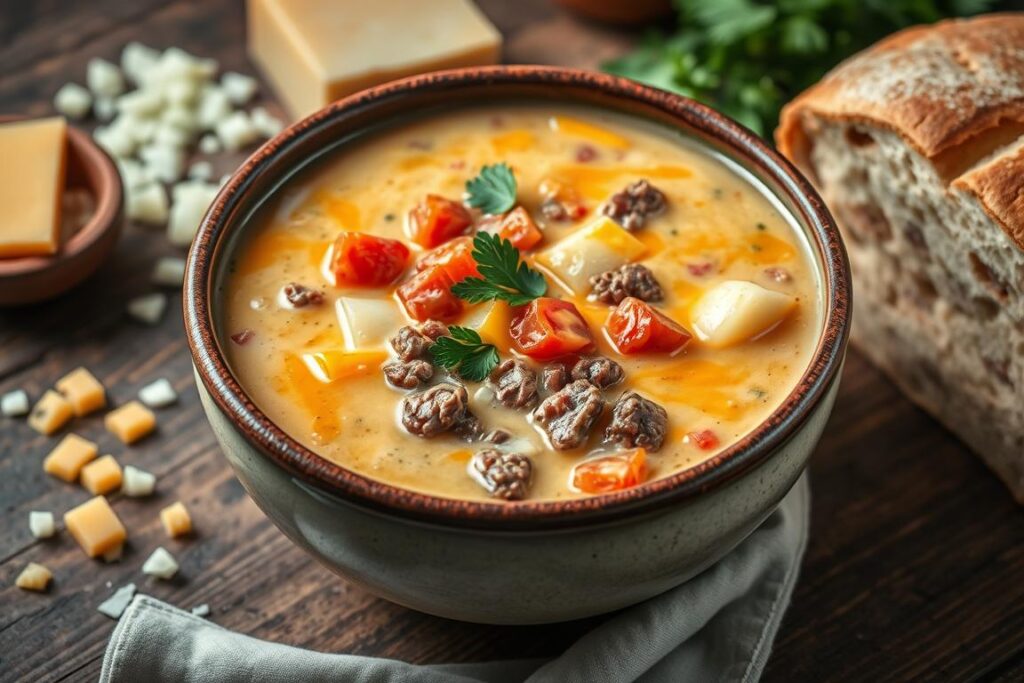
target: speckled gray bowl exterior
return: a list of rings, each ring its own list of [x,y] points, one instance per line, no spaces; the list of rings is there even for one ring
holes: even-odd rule
[[[833,405],[849,327],[850,304],[848,263],[834,223],[810,185],[785,161],[752,134],[713,111],[687,99],[601,74],[556,68],[525,66],[469,69],[429,74],[377,87],[338,102],[295,125],[259,149],[227,183],[204,220],[190,254],[184,298],[186,324],[203,405],[218,440],[237,475],[256,503],[291,539],[339,574],[396,603],[445,617],[485,623],[522,624],[562,621],[610,611],[650,598],[685,581],[724,556],[769,515],[797,480],[822,432]],[[315,455],[282,431],[245,395],[224,359],[217,323],[218,296],[231,246],[258,205],[299,168],[341,144],[407,117],[479,102],[527,101],[588,104],[648,119],[700,141],[746,168],[779,199],[809,237],[823,280],[824,327],[813,360],[797,386],[773,414],[747,437],[697,467],[623,491],[571,500],[511,503],[450,500],[401,489],[359,475]]]

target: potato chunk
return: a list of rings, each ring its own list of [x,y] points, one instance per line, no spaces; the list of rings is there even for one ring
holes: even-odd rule
[[[395,302],[389,299],[360,298],[352,297],[340,297],[336,304],[336,312],[344,337],[346,349],[352,351],[385,349],[387,338],[405,324],[405,319]]]
[[[732,280],[720,283],[704,293],[692,309],[691,318],[693,329],[700,341],[709,346],[718,348],[733,345],[764,334],[776,326],[795,308],[796,301],[793,297],[764,288],[751,282]]]
[[[575,294],[581,295],[589,291],[591,277],[638,259],[646,253],[647,248],[642,242],[609,218],[602,216],[537,255],[537,261],[548,269]]]

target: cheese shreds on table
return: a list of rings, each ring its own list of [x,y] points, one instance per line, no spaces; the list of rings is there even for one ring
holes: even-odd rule
[[[89,557],[101,556],[122,545],[127,537],[125,528],[103,495],[92,498],[64,514],[65,525],[68,531]]]
[[[60,246],[60,207],[65,185],[66,124],[62,116],[44,119],[21,121],[0,124],[0,201],[0,258],[55,254]]]
[[[370,86],[405,76],[434,70],[497,63],[502,36],[470,0],[373,0],[248,0],[248,51],[264,73],[295,118],[300,118],[339,98]]]
[[[117,589],[117,590],[97,607],[97,611],[115,620],[119,619],[133,598],[137,590],[135,583],[129,583]]]
[[[95,459],[98,454],[98,448],[96,444],[72,433],[66,435],[42,462],[44,471],[65,481],[71,483],[77,480],[83,467]]]

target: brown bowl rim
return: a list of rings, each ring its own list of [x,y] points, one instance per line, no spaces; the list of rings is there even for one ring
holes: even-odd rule
[[[504,531],[560,528],[605,522],[664,509],[730,482],[765,461],[798,430],[812,410],[824,397],[840,369],[849,331],[851,298],[849,265],[837,227],[817,192],[792,165],[754,133],[708,107],[682,96],[598,72],[549,66],[519,65],[468,68],[428,73],[370,88],[333,103],[291,126],[255,151],[222,188],[203,220],[189,254],[183,302],[187,336],[197,373],[218,408],[266,458],[325,495],[384,513],[447,526]],[[509,503],[446,498],[389,485],[326,460],[290,437],[253,403],[231,372],[218,344],[211,308],[216,247],[232,231],[229,218],[253,177],[289,144],[351,110],[371,108],[376,104],[425,92],[453,94],[453,108],[468,104],[457,96],[460,88],[517,86],[526,85],[559,91],[599,91],[587,96],[625,101],[666,114],[681,130],[711,138],[730,153],[755,168],[760,177],[771,179],[788,201],[798,220],[810,229],[816,258],[822,262],[824,295],[823,330],[811,362],[795,387],[766,420],[736,443],[702,463],[663,478],[655,479],[627,490],[581,498]]]
[[[91,218],[80,228],[53,255],[37,255],[0,259],[0,278],[12,278],[59,268],[90,248],[94,244],[102,239],[105,233],[116,226],[122,209],[123,195],[119,172],[110,156],[92,140],[87,133],[74,127],[70,122],[66,120],[67,155],[75,154],[83,164],[99,171],[98,191],[95,195],[95,209]],[[31,120],[36,118],[16,115],[0,115],[0,124]],[[70,163],[66,159],[65,168]]]

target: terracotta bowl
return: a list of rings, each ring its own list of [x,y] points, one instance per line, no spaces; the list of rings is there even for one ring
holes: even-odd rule
[[[808,182],[760,138],[713,110],[683,97],[599,73],[535,66],[505,66],[437,72],[394,82],[343,99],[299,122],[257,150],[228,181],[206,215],[190,253],[184,295],[186,327],[204,408],[228,459],[253,499],[290,538],[343,576],[394,602],[446,617],[489,623],[539,623],[579,618],[636,603],[678,585],[721,558],[764,520],[797,480],[824,427],[836,393],[850,319],[850,280],[846,255],[834,223]],[[811,363],[797,385],[770,417],[738,443],[695,467],[623,491],[572,500],[507,503],[453,500],[414,492],[373,480],[317,456],[283,431],[245,394],[225,358],[219,294],[235,240],[248,229],[248,218],[289,176],[350,140],[418,115],[477,103],[524,102],[578,104],[618,112],[653,123],[705,146],[775,199],[807,236],[820,277],[823,325]]]
[[[29,304],[52,298],[72,288],[97,270],[110,253],[120,234],[123,222],[123,194],[120,176],[112,160],[86,133],[69,126],[67,130],[66,171],[66,189],[84,189],[92,198],[95,207],[91,218],[68,239],[54,255],[0,259],[0,307]],[[18,116],[0,116],[0,124],[23,119]]]

